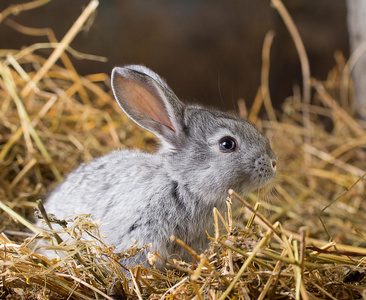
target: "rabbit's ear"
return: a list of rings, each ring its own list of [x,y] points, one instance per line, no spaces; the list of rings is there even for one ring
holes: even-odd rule
[[[114,95],[119,105],[129,117],[141,126],[156,134],[156,135],[172,144],[182,132],[183,124],[184,105],[177,97],[164,81],[155,73],[148,68],[137,65],[123,67],[117,67],[113,69],[112,74],[111,82]]]

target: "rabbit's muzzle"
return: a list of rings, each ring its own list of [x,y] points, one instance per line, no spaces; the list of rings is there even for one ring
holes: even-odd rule
[[[271,158],[267,155],[262,155],[255,160],[254,168],[255,176],[260,182],[260,186],[263,186],[267,184],[273,179],[276,174],[277,170],[277,158]]]

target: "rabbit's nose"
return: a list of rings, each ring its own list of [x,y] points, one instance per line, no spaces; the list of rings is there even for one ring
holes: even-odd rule
[[[271,165],[273,170],[276,171],[277,165],[277,160],[273,159],[271,161]]]

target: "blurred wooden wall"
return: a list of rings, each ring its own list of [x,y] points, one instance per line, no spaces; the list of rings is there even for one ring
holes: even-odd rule
[[[138,63],[148,66],[167,79],[169,84],[181,98],[204,103],[226,109],[233,109],[238,98],[243,98],[250,103],[254,98],[260,82],[261,54],[264,37],[267,32],[272,29],[276,32],[271,54],[270,87],[272,98],[278,107],[285,97],[291,95],[293,85],[301,83],[300,65],[294,45],[282,21],[268,0],[219,1],[185,0],[130,1],[126,0],[101,0],[94,22],[90,28],[79,35],[72,44],[76,50],[108,57],[108,63],[73,60],[80,73],[105,72],[109,73],[114,65]],[[311,64],[312,75],[322,80],[334,65],[334,52],[339,49],[348,57],[348,43],[345,0],[285,0],[284,2],[294,19],[303,38]],[[34,27],[50,27],[54,29],[58,38],[62,38],[88,2],[84,0],[53,0],[48,4],[34,11],[24,12],[17,16],[10,18],[23,25]],[[18,48],[45,39],[25,36],[4,25],[0,24],[1,48]],[[17,0],[0,0],[0,10],[11,4],[25,2]]]

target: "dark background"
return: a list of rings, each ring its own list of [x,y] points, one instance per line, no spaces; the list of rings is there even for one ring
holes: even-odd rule
[[[101,0],[93,24],[78,35],[71,45],[75,49],[82,52],[108,57],[107,63],[73,59],[76,69],[82,74],[105,72],[109,74],[113,66],[134,63],[143,64],[151,68],[165,78],[179,97],[227,109],[233,109],[238,98],[244,98],[248,103],[252,102],[260,83],[261,55],[264,36],[272,28],[276,34],[271,50],[270,93],[277,108],[284,99],[292,94],[294,84],[301,84],[301,74],[299,61],[296,50],[287,30],[277,12],[270,4],[270,0],[243,0],[239,1],[167,0],[151,1]],[[325,79],[329,70],[335,65],[334,52],[339,49],[347,58],[349,54],[346,17],[346,6],[344,0],[285,0],[284,2],[297,25],[304,42],[310,61],[312,76],[321,79]],[[81,0],[53,0],[49,4],[32,11],[27,11],[9,18],[25,26],[42,28],[49,27],[53,28],[58,39],[62,39],[89,1]],[[2,23],[0,27],[0,48],[18,48],[42,41],[47,42],[46,38],[24,36]],[[10,4],[23,3],[27,1],[0,0],[1,11]]]

